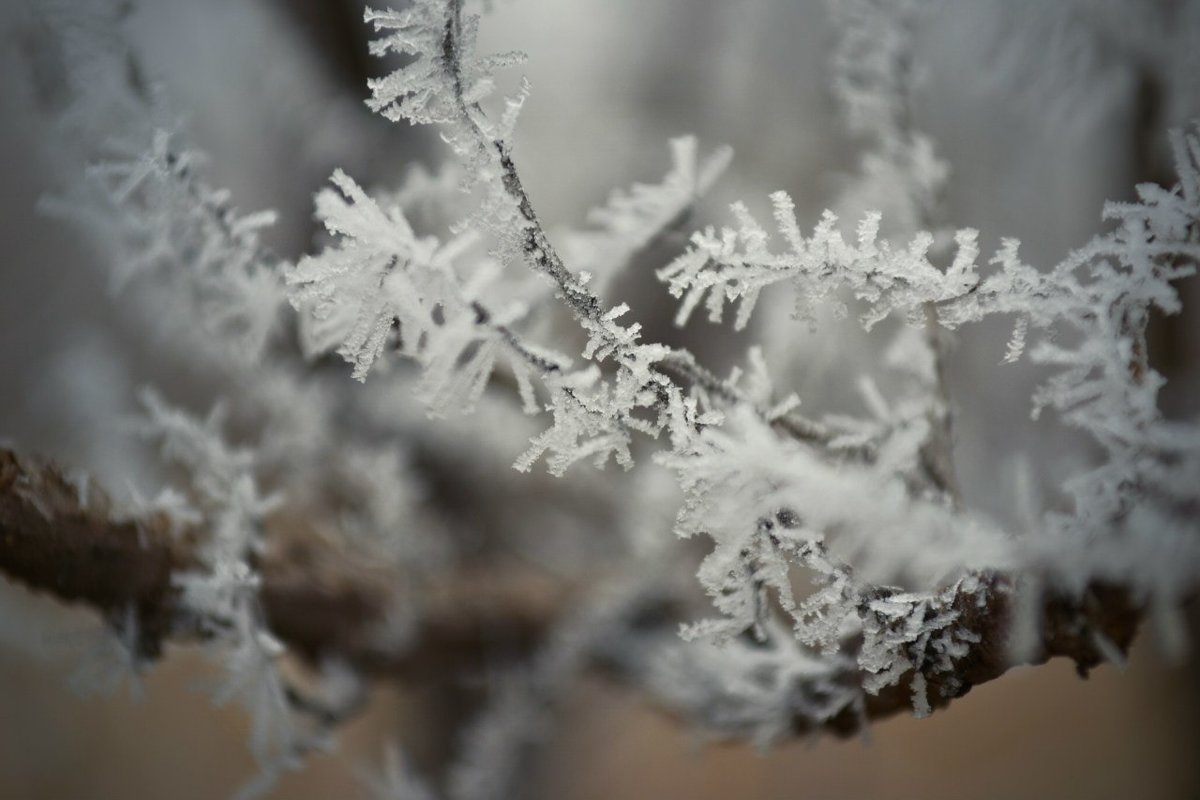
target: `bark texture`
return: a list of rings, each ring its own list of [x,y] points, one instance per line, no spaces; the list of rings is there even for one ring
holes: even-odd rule
[[[422,585],[422,610],[415,628],[399,639],[385,635],[389,613],[411,598],[404,592],[413,580],[297,525],[281,525],[269,531],[269,546],[261,561],[261,599],[269,628],[293,651],[313,661],[332,654],[373,675],[410,677],[441,674],[482,664],[488,646],[501,639],[510,650],[529,650],[541,640],[568,604],[570,588],[524,569],[465,568],[450,578]],[[0,573],[31,590],[90,607],[112,620],[124,619],[132,608],[138,621],[138,647],[143,658],[158,658],[169,641],[194,641],[206,627],[184,610],[172,575],[198,567],[196,550],[202,531],[172,531],[171,521],[161,514],[137,519],[114,519],[111,505],[100,489],[67,478],[59,468],[0,449]],[[1122,587],[1096,584],[1078,598],[1049,594],[1042,600],[1040,636],[1023,663],[1041,663],[1053,657],[1071,658],[1082,675],[1104,660],[1102,641],[1126,653],[1134,637],[1143,612]],[[982,636],[951,674],[923,669],[932,707],[943,707],[975,686],[993,680],[1014,666],[1008,641],[1016,596],[1011,575],[991,574],[981,594],[963,595],[958,609],[962,625]],[[912,672],[897,684],[866,698],[865,720],[875,720],[912,709]],[[843,736],[858,732],[864,717],[847,710],[824,723],[825,732]],[[814,732],[807,720],[796,720],[797,734]],[[861,686],[862,676],[849,670],[842,680]],[[676,626],[678,619],[655,619],[654,625]],[[610,661],[606,672],[619,678]]]

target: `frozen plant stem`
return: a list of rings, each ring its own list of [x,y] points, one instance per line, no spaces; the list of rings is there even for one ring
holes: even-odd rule
[[[623,346],[603,325],[606,310],[602,301],[569,271],[546,234],[530,198],[524,187],[507,142],[489,136],[478,120],[485,114],[478,104],[469,104],[465,101],[458,43],[462,28],[463,0],[449,0],[442,46],[443,66],[453,78],[454,95],[462,121],[468,125],[481,148],[493,151],[499,163],[503,188],[520,213],[524,229],[523,252],[533,269],[550,277],[557,287],[559,293],[577,319],[594,323],[594,328],[617,353],[617,360]],[[701,388],[712,396],[730,404],[750,403],[742,392],[698,363],[690,353],[672,349],[654,368],[663,374]],[[824,426],[793,411],[771,420],[772,425],[796,439],[823,447],[831,441],[833,433]]]

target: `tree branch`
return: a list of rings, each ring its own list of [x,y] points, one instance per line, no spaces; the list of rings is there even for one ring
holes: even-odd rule
[[[312,661],[334,654],[367,673],[410,676],[440,674],[449,667],[478,664],[488,642],[502,641],[516,652],[527,651],[539,640],[565,598],[567,587],[527,568],[463,568],[449,579],[421,588],[421,612],[414,631],[399,639],[386,635],[389,613],[410,613],[412,576],[378,564],[285,519],[269,525],[268,545],[260,563],[262,578],[260,595],[268,628],[295,652]],[[184,607],[173,576],[201,567],[196,551],[203,532],[194,528],[175,531],[165,513],[133,519],[116,519],[105,493],[84,481],[76,485],[52,465],[21,458],[0,447],[0,573],[34,591],[47,593],[65,602],[89,606],[116,623],[132,611],[137,623],[137,655],[149,659],[160,657],[167,642],[198,641],[207,627]]]
[[[294,652],[312,661],[334,654],[368,674],[392,677],[430,676],[480,664],[489,644],[499,640],[526,653],[539,643],[566,606],[567,587],[525,569],[466,568],[445,581],[427,586],[425,608],[411,637],[397,644],[380,635],[390,610],[402,602],[401,587],[413,578],[354,554],[317,535],[285,524],[273,528],[261,564],[261,598],[269,629]],[[137,647],[142,658],[160,657],[167,642],[197,641],[203,629],[182,605],[171,576],[198,566],[195,550],[202,531],[172,532],[169,518],[162,514],[127,520],[115,519],[102,490],[71,482],[54,466],[23,459],[0,447],[0,572],[15,582],[64,601],[89,606],[115,622],[133,609],[138,623]],[[1143,612],[1125,588],[1093,582],[1079,598],[1049,593],[1041,599],[1039,635],[1020,663],[1039,664],[1057,656],[1072,659],[1082,676],[1114,650],[1128,652]],[[1017,602],[1013,576],[987,574],[979,591],[960,594],[953,604],[961,626],[981,637],[948,673],[922,665],[931,707],[942,708],[977,685],[996,679],[1016,664],[1009,641]],[[912,709],[913,671],[897,683],[865,699],[863,709],[847,709],[819,725],[797,716],[793,727],[797,735],[825,731],[842,737],[858,732],[865,723]],[[651,627],[673,637],[679,612],[656,608],[652,618],[628,621],[635,627]],[[614,653],[597,654],[596,663],[618,677],[629,677],[633,668]],[[864,675],[850,668],[835,679],[843,686],[862,687]]]
[[[981,637],[965,656],[955,661],[953,672],[937,671],[931,662],[918,669],[925,678],[927,696],[932,709],[946,708],[952,700],[963,696],[976,686],[996,679],[1015,666],[1042,664],[1057,656],[1072,660],[1080,677],[1087,677],[1090,670],[1108,660],[1107,655],[1115,650],[1127,655],[1141,621],[1142,609],[1124,587],[1093,582],[1078,598],[1055,592],[1042,598],[1037,616],[1038,634],[1034,647],[1019,655],[1014,650],[1011,639],[1018,602],[1013,576],[993,573],[983,577],[984,587],[976,592],[959,594],[952,607],[959,615],[958,624]],[[840,737],[859,733],[865,723],[912,710],[914,672],[910,672],[898,682],[874,695],[866,695],[862,715],[849,708],[825,722],[823,729]],[[861,687],[864,676],[856,670],[850,670],[838,682]],[[798,734],[815,732],[810,721],[797,718],[794,728]]]

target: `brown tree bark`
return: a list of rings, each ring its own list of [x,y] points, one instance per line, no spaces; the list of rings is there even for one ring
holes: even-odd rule
[[[403,645],[390,644],[379,634],[409,577],[374,563],[310,531],[286,525],[272,531],[261,564],[261,599],[269,628],[294,652],[314,661],[332,654],[375,676],[435,675],[482,663],[487,645],[501,635],[508,645],[533,649],[568,604],[569,587],[522,569],[466,568],[447,579],[429,582],[419,624]],[[0,572],[17,583],[67,602],[89,606],[115,622],[134,610],[138,624],[137,644],[142,658],[158,658],[168,642],[195,641],[206,627],[183,607],[172,575],[199,567],[196,550],[202,531],[171,531],[171,521],[161,514],[138,519],[114,519],[110,503],[99,488],[83,490],[52,465],[25,459],[0,447]],[[1026,654],[1024,663],[1040,663],[1058,656],[1072,659],[1082,675],[1104,660],[1100,636],[1124,654],[1131,645],[1143,612],[1120,586],[1094,584],[1079,598],[1050,594],[1042,599],[1039,644]],[[960,596],[958,611],[962,625],[982,637],[948,674],[924,669],[930,703],[936,708],[1015,667],[1008,641],[1016,596],[1011,575],[985,575],[983,592]],[[880,719],[911,709],[912,672],[897,684],[866,698],[865,715],[846,710],[821,726],[830,734],[847,735],[857,732],[864,720]],[[860,686],[863,676],[851,669],[839,680]],[[797,719],[796,733],[813,732],[810,721]]]

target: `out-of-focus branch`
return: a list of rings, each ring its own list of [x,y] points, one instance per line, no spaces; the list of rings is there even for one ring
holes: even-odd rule
[[[436,674],[450,667],[479,664],[487,646],[500,641],[513,652],[525,651],[538,641],[564,600],[566,587],[530,570],[490,565],[486,570],[467,567],[441,581],[424,581],[415,626],[403,636],[389,635],[389,615],[411,613],[413,577],[287,522],[271,529],[268,546],[261,560],[261,600],[269,629],[295,652],[311,660],[334,655],[367,672],[405,675]],[[89,606],[111,620],[123,620],[132,612],[137,622],[137,645],[141,658],[157,658],[168,641],[195,641],[205,627],[184,606],[172,576],[200,567],[196,552],[201,530],[172,531],[171,519],[161,513],[135,519],[117,519],[103,491],[85,481],[72,482],[55,466],[26,459],[0,447],[0,572],[12,581],[67,602]]]
[[[282,524],[263,555],[261,598],[269,627],[292,651],[313,660],[334,655],[370,674],[396,676],[431,675],[480,664],[488,646],[502,639],[510,649],[535,648],[565,607],[567,588],[529,571],[490,567],[463,571],[424,587],[423,611],[410,637],[397,643],[382,635],[390,612],[395,612],[407,577],[313,534],[291,532]],[[118,619],[133,609],[137,619],[141,656],[158,657],[167,641],[193,641],[201,628],[182,606],[171,575],[197,567],[198,530],[173,533],[165,515],[117,521],[101,490],[70,482],[53,466],[23,459],[0,447],[0,572],[15,582]],[[1036,665],[1056,656],[1070,658],[1083,675],[1114,651],[1127,652],[1143,612],[1127,591],[1118,586],[1094,584],[1078,598],[1049,594],[1041,600],[1039,636],[1019,661]],[[949,673],[923,667],[930,704],[936,709],[1016,665],[1009,642],[1017,599],[1012,576],[984,575],[981,591],[961,594],[955,606],[960,625],[981,638]],[[864,714],[850,708],[817,727],[836,736],[854,734],[866,723],[912,709],[912,672],[897,684],[865,699]],[[597,658],[611,676],[629,675],[620,654],[606,653]],[[674,630],[679,620],[656,618],[631,624]],[[850,669],[837,681],[861,687],[863,676]],[[796,719],[796,734],[815,732],[811,720]]]
[[[65,601],[89,606],[114,620],[132,611],[137,619],[140,656],[153,657],[159,655],[163,643],[181,623],[176,593],[170,577],[197,565],[184,537],[172,537],[169,519],[163,514],[121,521],[113,519],[106,496],[84,478],[73,484],[55,467],[24,460],[8,449],[0,449],[0,570],[12,580]]]

